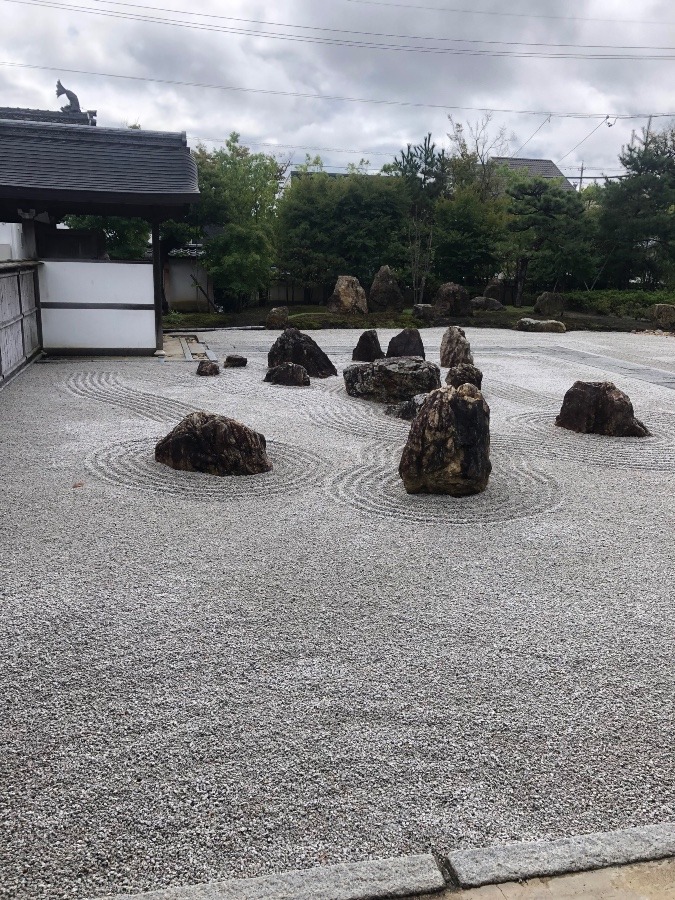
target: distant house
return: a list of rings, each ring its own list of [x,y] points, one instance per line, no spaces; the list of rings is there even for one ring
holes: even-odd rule
[[[491,161],[496,164],[505,166],[511,170],[532,177],[537,177],[549,180],[559,180],[560,186],[563,190],[576,190],[574,186],[563,174],[552,160],[528,158],[492,157]]]

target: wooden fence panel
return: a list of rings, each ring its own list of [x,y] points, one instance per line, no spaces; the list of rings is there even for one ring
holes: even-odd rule
[[[0,384],[17,370],[40,350],[40,316],[36,285],[35,266],[17,263],[15,264],[3,264],[0,270]]]

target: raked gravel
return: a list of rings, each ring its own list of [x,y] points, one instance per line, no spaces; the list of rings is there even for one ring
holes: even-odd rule
[[[0,897],[16,900],[87,897],[343,862],[562,836],[664,822],[675,817],[674,680],[675,391],[537,352],[547,343],[675,370],[675,340],[666,336],[566,334],[551,335],[467,329],[492,410],[494,478],[484,496],[464,499],[407,497],[394,474],[407,425],[384,417],[380,409],[347,397],[338,378],[295,390],[262,383],[272,332],[212,332],[205,338],[218,355],[245,353],[249,367],[198,380],[195,364],[144,359],[82,359],[35,363],[0,392],[0,685]],[[173,472],[152,461],[152,444],[192,407],[232,415],[266,434],[275,471],[258,483]],[[560,438],[551,421],[567,388],[577,379],[612,379],[630,395],[654,439]],[[357,332],[314,332],[340,370],[348,363]],[[429,358],[438,361],[441,329],[423,332]]]

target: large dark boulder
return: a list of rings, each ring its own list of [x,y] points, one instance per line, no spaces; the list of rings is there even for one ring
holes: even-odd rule
[[[263,381],[277,385],[294,386],[306,386],[310,385],[310,379],[306,369],[302,366],[297,364],[286,362],[268,369]]]
[[[467,383],[472,384],[480,390],[482,386],[483,372],[472,364],[466,363],[461,363],[449,369],[445,381],[446,385],[457,387]]]
[[[376,274],[372,283],[368,297],[368,305],[371,311],[380,311],[389,309],[400,311],[404,306],[404,298],[393,273],[389,266],[382,266]]]
[[[464,384],[458,388],[444,387],[430,394],[412,424],[399,466],[399,474],[408,493],[447,494],[460,497],[478,493],[487,488],[491,467],[489,456],[490,444],[489,420],[490,410],[481,393],[474,385]]]
[[[266,452],[266,442],[264,436],[250,429],[238,421],[219,415],[198,411],[188,415],[167,435],[157,443],[155,450],[155,460],[177,470],[201,472],[221,476],[233,475],[237,476],[252,475],[269,471],[273,468]]]
[[[671,329],[675,330],[675,305],[667,304],[656,304],[651,308],[651,313],[654,320],[662,329]]]
[[[352,354],[352,360],[356,361],[371,362],[377,359],[384,358],[384,353],[381,348],[376,329],[370,329],[362,333],[357,342]]]
[[[337,280],[333,293],[327,301],[327,308],[329,312],[340,314],[365,314],[369,311],[365,291],[356,277],[341,275]]]
[[[456,326],[449,326],[446,330],[442,337],[440,348],[440,358],[441,366],[446,367],[454,367],[464,363],[473,364],[474,360],[471,351],[469,342],[466,338],[464,330]]]
[[[413,316],[424,324],[427,325],[433,324],[436,317],[433,305],[424,303],[422,304],[415,304],[413,307]]]
[[[467,290],[463,287],[451,282],[440,285],[434,301],[434,308],[437,315],[455,317],[472,316],[473,311]]]
[[[535,313],[549,317],[557,317],[563,314],[565,307],[565,299],[562,294],[555,292],[544,292],[538,296],[533,309]]]
[[[375,361],[371,363],[351,364],[343,372],[347,394],[357,397],[363,397],[384,403],[394,403],[410,399],[421,393],[426,393],[440,386],[440,370],[437,366],[418,357],[395,357]]]
[[[207,359],[202,359],[198,364],[196,375],[201,376],[218,376],[220,369],[217,363]]]
[[[406,328],[391,339],[388,346],[386,357],[416,356],[424,359],[425,355],[424,346],[418,329],[414,328]]]
[[[337,375],[337,371],[328,357],[320,348],[312,338],[292,326],[284,330],[274,343],[268,354],[268,367],[273,367],[285,362],[292,362],[304,367],[310,377],[324,378]]]
[[[565,394],[560,413],[556,419],[555,425],[577,432],[613,436],[626,436],[645,437],[651,434],[645,425],[635,418],[632,403],[627,395],[610,382],[587,382],[577,381]]]

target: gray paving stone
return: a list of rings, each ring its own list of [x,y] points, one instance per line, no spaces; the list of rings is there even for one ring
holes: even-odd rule
[[[675,855],[675,822],[611,832],[602,832],[566,838],[551,842],[527,842],[493,846],[482,849],[459,851],[450,854],[448,858],[452,871],[463,888],[560,874],[664,858]]]
[[[137,900],[376,900],[380,898],[392,898],[442,890],[446,884],[432,854],[403,857],[354,863],[347,863],[304,870],[292,871],[270,876],[248,879],[235,879],[198,885],[174,887],[133,895],[116,895],[105,900],[123,900],[132,896]]]

